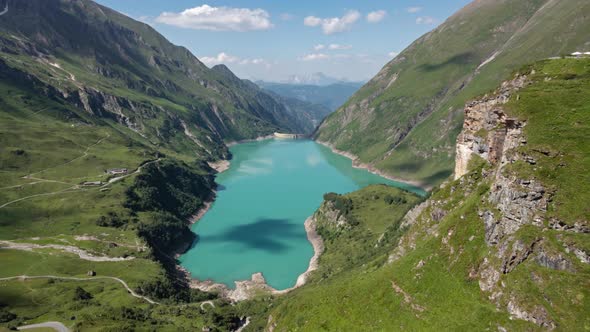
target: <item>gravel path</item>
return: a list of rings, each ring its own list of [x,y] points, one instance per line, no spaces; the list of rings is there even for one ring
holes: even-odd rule
[[[98,262],[107,262],[126,261],[136,259],[132,256],[126,257],[120,257],[98,256],[92,254],[84,250],[77,247],[64,245],[48,244],[44,245],[29,243],[22,243],[7,241],[0,240],[0,249],[8,249],[29,251],[33,251],[33,249],[53,249],[75,254],[79,256],[79,258],[84,260]]]
[[[69,332],[70,330],[63,324],[59,322],[44,322],[46,323],[41,323],[22,326],[17,328],[17,330],[24,330],[42,328],[50,328],[56,330],[54,331],[63,332]]]

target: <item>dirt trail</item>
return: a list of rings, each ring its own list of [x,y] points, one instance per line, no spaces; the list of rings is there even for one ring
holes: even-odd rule
[[[111,136],[112,135],[108,134],[107,135],[88,147],[86,149],[81,155],[73,159],[61,164],[54,166],[23,176],[22,178],[25,179],[38,180],[32,183],[22,185],[28,185],[46,182],[55,183],[59,183],[68,185],[72,185],[72,183],[62,182],[64,181],[51,180],[34,177],[33,175],[39,174],[51,169],[54,169],[71,163],[84,157],[88,156],[88,151],[93,147],[99,144]],[[70,189],[72,193],[78,189],[80,189],[78,185],[73,185],[72,187],[53,192],[37,194],[24,197],[0,205],[0,209],[12,204],[25,200],[36,197],[54,195],[68,192]],[[10,186],[12,187],[1,188],[4,189],[14,188],[20,186]]]
[[[32,251],[35,249],[53,249],[75,254],[79,256],[79,258],[84,260],[98,262],[109,262],[126,261],[135,259],[136,258],[131,256],[127,257],[119,257],[97,256],[77,247],[71,246],[51,244],[42,245],[38,244],[28,243],[20,243],[9,241],[0,241],[0,249],[8,249],[28,251]]]
[[[47,196],[59,194],[69,192],[74,192],[78,191],[79,187],[80,186],[76,185],[75,186],[54,192],[45,193],[32,195],[24,197],[5,203],[2,205],[0,205],[0,209],[1,209],[7,206],[18,202],[32,198],[43,196]]]
[[[201,310],[207,311],[206,310],[204,306],[206,305],[210,305],[213,308],[215,308],[215,303],[214,305],[213,301],[204,301],[202,302],[201,302],[200,306]]]
[[[74,185],[68,188],[53,192],[37,194],[24,197],[5,203],[0,205],[0,209],[12,204],[25,200],[32,198],[43,196],[47,196],[61,194],[66,193],[77,192],[80,190],[93,190],[91,189],[83,189],[78,185]],[[105,184],[99,187],[93,188],[94,189],[101,189],[130,176],[140,173],[142,168],[147,165],[153,163],[158,162],[162,159],[160,157],[156,160],[150,161],[138,167],[136,171],[119,177],[112,178]],[[54,180],[50,180],[33,177],[30,175],[40,173],[50,169],[65,165],[82,157],[78,157],[64,164],[56,166],[34,173],[22,177],[26,179],[30,179],[39,180],[34,183],[49,182],[67,184],[72,184],[68,183]],[[94,144],[94,145],[98,144],[100,141]],[[107,138],[106,136],[103,140]]]
[[[52,329],[58,332],[68,332],[71,330],[62,323],[60,322],[51,321],[53,322],[47,322],[35,324],[28,325],[17,327],[17,330],[24,330],[33,329],[48,328]]]
[[[158,159],[147,162],[137,168],[134,172],[121,176],[109,179],[108,183],[100,187],[102,188],[116,182],[133,175],[141,172],[142,168],[150,164],[152,164],[160,161],[163,158],[158,158]]]
[[[24,281],[28,279],[52,279],[74,281],[81,281],[104,280],[113,280],[118,282],[122,284],[128,292],[132,296],[146,301],[151,304],[159,304],[158,302],[154,301],[147,297],[138,294],[131,289],[126,282],[119,278],[115,277],[106,276],[102,277],[87,277],[83,278],[79,277],[65,277],[49,275],[35,276],[20,275],[18,276],[0,278],[0,281],[20,280]]]
[[[99,144],[111,136],[110,134],[106,134],[108,135],[100,139],[95,143],[87,147],[83,154],[71,160],[66,162],[59,165],[54,166],[32,173],[28,174],[22,178],[29,178],[34,175],[37,174],[42,173],[48,170],[63,166],[71,163],[77,160],[85,157],[88,155],[88,151],[93,147]]]

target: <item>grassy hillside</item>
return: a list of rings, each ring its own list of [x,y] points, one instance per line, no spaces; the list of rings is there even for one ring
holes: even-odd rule
[[[206,162],[229,156],[224,141],[255,137],[277,131],[298,131],[309,124],[305,116],[288,110],[271,95],[226,73],[208,69],[185,49],[172,45],[150,27],[90,1],[77,0],[8,1],[9,11],[0,21],[0,260],[0,327],[12,327],[55,319],[75,330],[199,330],[205,325],[224,331],[235,329],[239,321],[241,307],[230,306],[215,295],[189,289],[187,282],[176,268],[174,254],[190,245],[194,237],[189,228],[189,220],[214,194],[213,171]],[[216,308],[203,309],[199,304],[205,300],[214,300]],[[127,168],[126,174],[112,175],[105,171],[114,168]],[[121,282],[112,278],[120,278],[134,293],[126,290]],[[23,275],[41,277],[27,280]]]
[[[350,269],[290,294],[271,313],[270,325],[277,331],[322,331],[363,329],[368,330],[533,330],[584,331],[590,326],[587,313],[590,309],[588,254],[590,250],[588,233],[590,212],[585,204],[590,152],[586,143],[589,133],[590,59],[565,59],[539,62],[520,71],[527,76],[528,85],[512,95],[502,111],[526,125],[522,131],[526,142],[505,152],[507,160],[517,160],[506,164],[491,164],[480,158],[473,157],[468,174],[457,180],[443,184],[408,221],[411,225],[399,242],[388,245],[388,256],[363,260]],[[516,219],[505,213],[512,211],[533,211],[539,214],[539,221],[526,216]],[[491,214],[499,227],[507,227],[512,233],[497,235],[486,221]],[[527,186],[532,184],[543,189],[540,197],[532,195]],[[521,198],[498,202],[496,196],[506,194]],[[372,214],[366,219],[377,223],[385,218]],[[353,205],[360,198],[351,195]],[[490,242],[494,236],[499,236],[496,242]],[[530,209],[539,205],[540,210]]]
[[[312,123],[305,115],[288,110],[282,103],[253,84],[237,79],[231,72],[209,69],[186,49],[172,44],[148,25],[133,20],[121,14],[88,0],[47,1],[37,0],[24,2],[9,0],[9,11],[0,22],[0,57],[3,76],[12,82],[18,80],[50,98],[59,99],[98,117],[112,119],[128,127],[153,142],[176,149],[179,145],[214,158],[225,156],[222,141],[256,137],[278,131],[301,132],[309,131]]]
[[[493,89],[512,71],[532,61],[579,51],[588,51],[588,37],[586,33],[590,28],[590,22],[585,18],[590,12],[590,3],[582,0],[528,0],[524,1],[508,0],[499,1],[485,0],[472,2],[431,32],[420,38],[389,63],[345,104],[325,120],[314,136],[319,140],[333,144],[336,148],[353,153],[363,162],[372,164],[389,174],[430,185],[440,183],[451,174],[454,160],[454,144],[461,127],[463,105],[470,99]]]
[[[173,262],[167,257],[180,242],[190,243],[192,236],[187,226],[187,216],[195,212],[211,194],[212,184],[211,169],[195,160],[193,156],[171,151],[168,157],[164,151],[115,121],[98,119],[78,109],[49,99],[23,87],[4,81],[1,86],[0,139],[2,146],[0,150],[0,258],[2,264],[0,279],[24,275],[88,278],[87,271],[94,271],[98,278],[119,277],[138,293],[170,305],[155,306],[130,295],[120,283],[112,279],[83,280],[77,281],[46,278],[25,281],[14,279],[0,281],[0,322],[2,326],[19,326],[27,323],[58,320],[73,328],[88,329],[99,327],[107,330],[158,329],[199,329],[206,324],[214,325],[214,311],[203,313],[197,303],[213,296],[192,292],[175,277]],[[110,183],[116,177],[105,173],[105,169],[127,167],[130,174]],[[128,259],[121,261],[93,261],[63,248],[74,248],[97,258]],[[93,297],[87,300],[75,299],[75,289],[80,286]],[[15,245],[38,247],[27,250],[6,249]],[[88,181],[102,181],[99,186],[83,186]],[[219,309],[220,317],[233,317],[233,309],[226,316],[220,315],[227,309]],[[184,303],[185,311],[173,303]],[[160,204],[154,204],[149,199],[156,199]],[[167,180],[163,184],[155,180]]]
[[[369,301],[353,303],[360,310],[356,313],[349,302],[361,299],[355,295],[363,294],[356,287],[386,260],[388,251],[398,240],[405,230],[402,226],[402,219],[406,212],[422,199],[418,196],[398,189],[381,185],[374,185],[346,195],[326,194],[324,203],[315,214],[318,232],[324,240],[325,250],[320,257],[319,268],[312,275],[307,285],[277,299],[276,308],[269,310],[273,321],[278,321],[278,330],[342,330],[343,326],[334,323],[339,320],[347,321],[351,323],[373,320],[377,317],[371,309],[379,306],[367,306]],[[352,309],[344,311],[337,309],[345,307]],[[266,324],[266,319],[261,322]]]

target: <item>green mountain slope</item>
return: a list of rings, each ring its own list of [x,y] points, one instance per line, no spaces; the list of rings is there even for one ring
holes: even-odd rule
[[[173,45],[149,26],[87,0],[49,1],[8,1],[9,12],[0,19],[0,37],[2,68],[8,75],[17,76],[24,80],[35,80],[41,93],[53,98],[57,98],[102,118],[112,118],[155,143],[175,147],[166,135],[170,130],[187,133],[184,138],[180,134],[178,138],[202,153],[209,153],[215,158],[222,150],[221,141],[256,137],[278,131],[300,132],[309,130],[312,125],[304,116],[288,111],[279,101],[264,92],[245,89],[245,85],[230,72],[209,69],[184,48]]]
[[[587,142],[590,134],[590,59],[558,59],[539,62],[527,67],[493,93],[469,103],[465,108],[465,119],[457,148],[457,179],[448,181],[434,191],[430,198],[407,214],[402,221],[386,220],[390,215],[356,213],[360,225],[383,223],[384,228],[398,226],[403,234],[400,240],[387,243],[385,251],[355,250],[355,227],[321,235],[328,243],[326,253],[320,257],[318,273],[313,275],[311,284],[286,295],[270,313],[266,328],[273,331],[367,330],[376,331],[455,331],[459,330],[522,331],[550,330],[563,331],[583,331],[589,328],[590,292],[590,212],[588,208],[590,152]],[[379,195],[360,191],[347,195],[353,214],[366,201],[375,201]],[[326,202],[316,214],[316,219],[339,224],[339,219]],[[379,248],[382,242],[377,237],[360,240],[367,248]],[[349,249],[348,258],[334,265],[333,255]],[[345,270],[337,267],[353,265]]]
[[[307,134],[313,132],[316,127],[319,123],[330,111],[321,105],[317,105],[291,98],[284,97],[272,92],[262,89],[254,83],[248,80],[240,79],[236,76],[224,65],[216,65],[211,70],[218,73],[232,83],[233,89],[253,100],[257,100],[263,109],[278,109],[277,120],[281,123],[288,124],[291,131]]]
[[[460,129],[463,105],[469,99],[491,90],[510,72],[531,61],[590,49],[588,43],[590,2],[582,0],[501,0],[477,0],[465,7],[434,30],[420,38],[389,63],[342,107],[324,121],[315,134],[316,139],[358,156],[361,162],[373,165],[389,174],[430,185],[439,183],[451,174],[453,166],[454,144]]]
[[[213,169],[207,163],[230,155],[224,142],[270,134],[275,131],[301,132],[312,129],[312,123],[306,114],[291,111],[274,96],[220,68],[208,69],[187,50],[173,45],[147,25],[86,0],[8,0],[8,13],[0,16],[0,263],[0,329],[47,321],[61,321],[73,330],[200,330],[207,325],[223,331],[235,329],[240,321],[237,309],[214,295],[190,289],[186,279],[176,268],[174,254],[187,248],[195,238],[189,228],[191,219],[214,195]],[[214,299],[216,307],[203,313],[199,302]],[[110,169],[127,169],[121,174],[109,174]],[[41,277],[27,280],[23,275]]]

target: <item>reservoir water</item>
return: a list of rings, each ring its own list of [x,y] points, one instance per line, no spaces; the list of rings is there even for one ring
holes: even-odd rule
[[[233,155],[230,169],[218,175],[216,181],[219,185],[217,197],[207,214],[191,228],[198,236],[190,251],[180,257],[181,265],[191,273],[192,277],[201,280],[210,279],[234,288],[234,281],[250,279],[253,273],[262,272],[268,284],[277,290],[293,287],[298,276],[306,270],[314,251],[306,236],[304,222],[320,205],[323,200],[323,194],[328,192],[347,193],[371,184],[381,183],[396,186],[423,194],[421,189],[386,179],[364,170],[352,168],[352,160],[334,153],[330,149],[312,141],[304,140],[283,140],[271,139],[234,145],[230,149]]]

